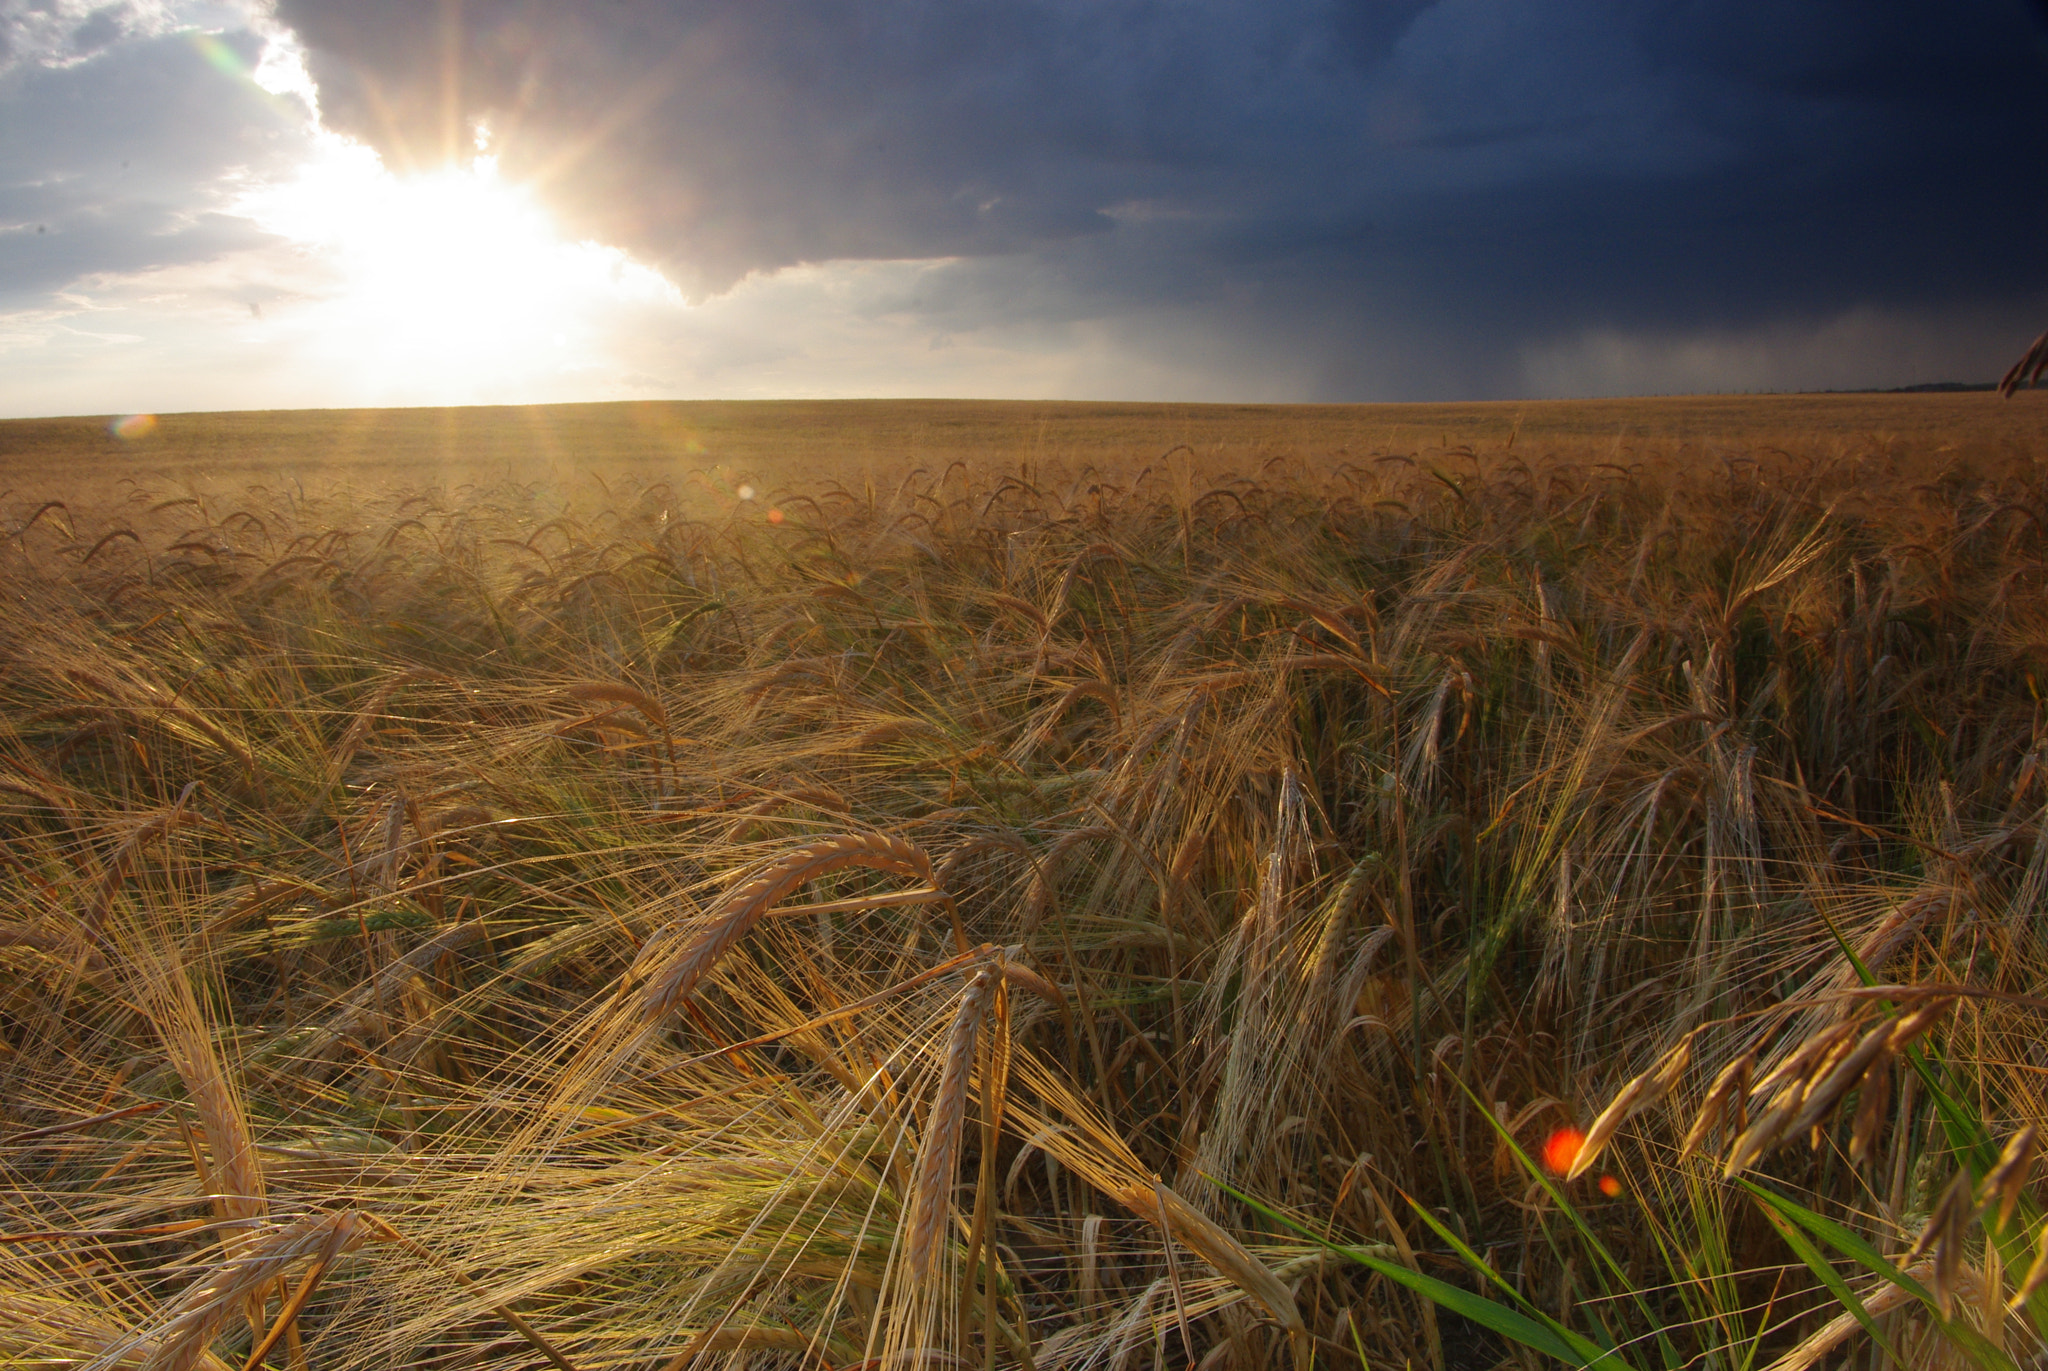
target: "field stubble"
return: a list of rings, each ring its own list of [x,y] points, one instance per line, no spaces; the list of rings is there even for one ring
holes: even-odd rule
[[[1510,428],[1470,447],[1373,443],[1293,456],[1270,434],[1108,459],[1040,437],[1036,456],[827,467],[794,444],[782,469],[709,454],[622,462],[600,482],[487,461],[410,482],[375,464],[250,486],[251,471],[17,481],[5,544],[0,757],[0,1167],[0,1348],[19,1365],[1064,1367],[1539,1364],[1805,1366],[1827,1357],[2024,1365],[2041,1347],[2032,1155],[2043,1059],[2048,487],[2017,404],[1995,436],[1913,443],[1836,435],[1682,458]]]

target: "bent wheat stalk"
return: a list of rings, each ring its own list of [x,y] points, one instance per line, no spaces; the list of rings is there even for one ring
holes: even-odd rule
[[[91,1371],[119,1366],[137,1350],[148,1348],[143,1365],[150,1371],[183,1371],[212,1361],[207,1347],[224,1322],[240,1308],[245,1297],[266,1287],[300,1258],[312,1257],[321,1267],[358,1245],[368,1234],[354,1211],[309,1214],[248,1243],[234,1256],[187,1286],[156,1327],[139,1331],[86,1364]]]
[[[1178,1239],[1258,1303],[1285,1329],[1297,1368],[1307,1367],[1312,1341],[1294,1297],[1277,1275],[1256,1259],[1237,1239],[1191,1205],[1173,1189],[1155,1180],[1151,1186],[1131,1185],[1118,1190],[1117,1198],[1130,1210],[1157,1228],[1168,1242]]]
[[[1845,1312],[1832,1319],[1772,1364],[1766,1371],[1806,1371],[1858,1330],[1862,1320],[1881,1316],[1909,1303],[1913,1296],[1900,1284],[1878,1280],[1859,1295],[1861,1306],[1856,1312]],[[1906,1277],[1918,1280],[1930,1277],[1931,1265],[1922,1261],[1903,1272]]]
[[[1634,1114],[1662,1099],[1680,1079],[1690,1061],[1694,1034],[1689,1034],[1659,1060],[1655,1067],[1631,1080],[1594,1121],[1566,1174],[1566,1181],[1575,1180],[1589,1170],[1621,1124]]]
[[[803,844],[770,861],[721,895],[700,920],[668,924],[649,938],[619,984],[610,1005],[587,1020],[588,1039],[555,1083],[552,1109],[556,1113],[573,1101],[586,1100],[656,1033],[670,1012],[687,1001],[722,958],[781,901],[800,887],[831,872],[855,866],[906,876],[936,887],[930,857],[916,845],[886,834],[841,834]],[[962,953],[968,952],[956,909],[953,928]]]
[[[677,951],[670,948],[679,930],[674,924],[652,937],[628,972],[625,984],[638,987],[639,1020],[643,1026],[657,1021],[692,994],[702,978],[778,902],[808,882],[852,865],[914,877],[936,886],[930,860],[920,847],[891,836],[871,833],[839,835],[804,844],[782,855],[720,897],[703,920],[695,937]]]

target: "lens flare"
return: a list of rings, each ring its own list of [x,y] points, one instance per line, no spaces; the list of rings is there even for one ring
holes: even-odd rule
[[[152,434],[157,425],[157,418],[152,414],[134,414],[115,419],[109,423],[109,432],[117,438],[130,441],[142,439]]]
[[[766,517],[769,523],[774,524],[780,524],[784,522],[785,516],[783,512],[778,508],[771,508],[768,512]]]
[[[187,35],[189,41],[207,63],[223,74],[240,79],[250,79],[253,69],[234,49],[214,35],[202,33],[192,33]]]
[[[1584,1132],[1574,1127],[1566,1127],[1553,1132],[1543,1144],[1541,1155],[1544,1168],[1556,1174],[1566,1173],[1577,1158],[1585,1140]]]

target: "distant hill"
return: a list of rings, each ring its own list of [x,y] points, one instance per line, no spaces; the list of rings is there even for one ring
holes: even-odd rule
[[[1887,388],[1873,387],[1824,390],[1809,393],[1825,395],[1896,395],[1919,394],[1952,394],[1994,392],[1999,388],[1996,382],[1939,381]]]

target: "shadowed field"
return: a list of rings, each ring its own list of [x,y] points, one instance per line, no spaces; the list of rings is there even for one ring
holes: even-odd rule
[[[88,420],[0,425],[0,1187],[0,1353],[25,1366],[957,1368],[1674,1367],[2033,1365],[2048,1326],[2035,1154],[2048,1000],[2048,502],[2042,398],[1973,395],[1353,409],[852,403],[171,417],[135,441]]]

